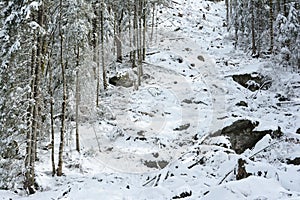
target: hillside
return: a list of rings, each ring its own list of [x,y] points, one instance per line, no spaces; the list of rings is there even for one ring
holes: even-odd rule
[[[156,36],[147,49],[147,56],[143,66],[144,73],[141,87],[134,86],[129,87],[110,85],[106,91],[101,94],[100,102],[102,115],[92,122],[88,121],[81,124],[80,128],[81,154],[73,149],[75,142],[74,137],[70,136],[67,142],[64,175],[60,177],[52,177],[50,170],[50,152],[47,148],[39,151],[41,155],[36,168],[37,182],[41,191],[29,196],[23,196],[0,190],[0,199],[71,199],[148,199],[226,199],[230,200],[251,199],[300,199],[300,132],[300,77],[299,73],[277,65],[272,58],[254,58],[247,52],[234,48],[232,34],[227,32],[225,3],[199,0],[175,0],[167,7],[161,7],[158,12],[158,26],[154,31]],[[136,72],[127,62],[117,65],[115,71],[111,70],[110,77],[118,74],[130,80],[136,78]]]

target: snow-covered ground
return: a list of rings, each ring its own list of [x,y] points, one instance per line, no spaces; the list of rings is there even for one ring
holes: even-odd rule
[[[38,163],[36,177],[42,191],[28,197],[20,196],[0,190],[0,199],[156,199],[229,199],[300,199],[300,166],[286,164],[286,160],[300,157],[300,135],[296,133],[300,119],[300,94],[299,90],[300,80],[299,75],[274,66],[271,60],[254,59],[239,50],[235,50],[223,25],[225,17],[225,2],[216,3],[199,0],[176,0],[167,8],[163,8],[158,12],[159,26],[155,31],[157,35],[147,51],[155,53],[148,56],[144,65],[145,78],[140,89],[117,87],[111,87],[101,99],[101,103],[106,109],[107,119],[90,124],[83,124],[80,128],[82,153],[79,154],[67,147],[69,157],[64,167],[65,177],[51,177],[50,169],[51,165],[50,161]],[[246,150],[243,154],[239,155],[229,149],[212,144],[227,142],[226,138],[219,138],[221,141],[207,141],[203,144],[204,137],[239,119],[248,119],[259,122],[258,130],[276,129],[280,126],[284,136],[278,139],[272,139],[268,134],[251,150]],[[231,75],[256,72],[270,77],[274,80],[271,89],[252,92],[233,81]],[[246,161],[246,171],[253,175],[241,180],[236,180],[237,164],[240,157]],[[277,94],[290,98],[279,106]],[[245,101],[249,107],[235,106],[239,101]],[[47,158],[51,152],[41,152]]]

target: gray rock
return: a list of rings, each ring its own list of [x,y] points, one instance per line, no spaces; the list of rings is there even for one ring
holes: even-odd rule
[[[128,87],[132,87],[134,82],[135,81],[131,80],[128,73],[125,74],[121,76],[114,76],[110,78],[109,79],[109,83],[115,86],[120,86],[128,88]]]
[[[189,123],[182,125],[172,130],[177,131],[181,131],[186,130],[190,127],[190,123]]]
[[[241,85],[246,88],[252,91],[253,92],[259,90],[259,89],[266,90],[271,87],[271,82],[268,77],[264,77],[263,75],[255,73],[251,74],[246,74],[234,75],[232,76],[233,80]]]
[[[200,55],[196,58],[199,60],[203,62],[205,61],[204,57],[201,55]]]
[[[248,105],[245,101],[241,101],[237,103],[236,106],[239,106],[248,107]]]
[[[277,138],[283,135],[281,131],[279,126],[278,130],[272,131],[274,130],[254,131],[253,131],[255,127],[260,123],[256,122],[252,122],[249,120],[239,120],[237,121],[236,121],[231,125],[223,128],[223,129],[212,134],[212,137],[221,136],[226,136],[228,137],[231,144],[231,149],[233,149],[236,153],[240,154],[244,152],[246,149],[250,149],[254,147],[258,141],[262,139],[265,135],[270,134],[272,138]]]
[[[154,168],[161,169],[165,168],[168,164],[168,162],[163,160],[159,161],[151,161],[153,160],[147,161],[147,160],[142,163],[149,168]]]
[[[295,158],[291,160],[292,159],[287,159],[287,164],[300,165],[300,157],[297,157]]]

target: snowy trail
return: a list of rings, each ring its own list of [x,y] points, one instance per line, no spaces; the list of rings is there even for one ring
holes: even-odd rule
[[[158,41],[157,48],[162,48],[181,56],[189,63],[193,63],[195,66],[193,70],[197,72],[200,76],[201,81],[204,81],[207,87],[212,102],[211,111],[211,119],[210,126],[207,133],[216,131],[223,127],[223,120],[227,117],[226,108],[226,87],[227,83],[222,72],[216,65],[216,59],[220,59],[229,54],[232,49],[228,48],[222,50],[222,44],[216,48],[210,48],[217,42],[221,43],[221,36],[225,33],[226,29],[219,26],[224,23],[225,15],[224,6],[222,2],[215,6],[219,8],[213,11],[205,9],[210,6],[208,1],[206,8],[204,8],[205,4],[200,1],[199,3],[192,1],[185,2],[185,1],[178,2],[180,4],[174,4],[173,15],[182,14],[182,18],[178,17],[173,23],[169,22],[165,22],[165,26],[158,31],[160,35]],[[189,84],[193,85],[193,83],[199,81],[199,79],[196,75]],[[200,30],[198,24],[203,27]]]
[[[218,4],[218,10],[211,11],[205,10],[206,3],[199,2],[195,6],[193,1],[183,5],[184,1],[180,4],[174,4],[172,9],[168,8],[161,13],[169,15],[161,18],[169,20],[160,23],[156,40],[151,49],[156,53],[147,57],[144,67],[144,73],[149,76],[137,91],[131,89],[119,87],[114,89],[110,92],[111,98],[104,97],[101,102],[105,105],[110,105],[110,111],[117,120],[112,121],[114,127],[104,122],[100,126],[92,127],[88,130],[84,126],[81,131],[86,136],[82,139],[82,143],[85,148],[93,151],[95,157],[99,160],[98,164],[108,171],[142,172],[155,170],[163,167],[157,163],[162,161],[168,163],[185,153],[195,142],[195,136],[201,137],[221,129],[227,116],[226,109],[226,82],[219,70],[215,60],[218,55],[217,49],[208,49],[215,40],[221,36],[225,28],[213,32],[214,27],[218,27],[224,20],[221,14],[216,16],[216,12],[223,13],[223,4]],[[154,163],[154,169],[144,165],[146,160]],[[178,12],[188,16],[180,17],[173,17]],[[201,31],[196,24],[200,22],[204,26]],[[207,15],[203,20],[203,13]],[[180,30],[173,30],[179,26]],[[223,53],[228,53],[228,49]]]

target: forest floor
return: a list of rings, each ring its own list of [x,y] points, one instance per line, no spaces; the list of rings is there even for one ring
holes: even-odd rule
[[[300,119],[300,78],[298,73],[279,68],[269,59],[252,58],[247,51],[235,50],[225,24],[225,2],[216,3],[199,0],[176,0],[167,8],[161,8],[158,13],[159,25],[154,31],[155,36],[148,50],[149,54],[143,66],[144,76],[141,86],[137,89],[133,87],[128,88],[111,86],[101,98],[101,104],[105,113],[99,121],[83,124],[80,128],[82,150],[80,154],[73,149],[74,143],[72,137],[67,143],[68,158],[64,164],[64,177],[51,177],[50,151],[39,152],[45,156],[37,165],[37,181],[42,191],[28,197],[14,195],[0,190],[0,199],[154,199],[277,199],[300,199],[300,166],[288,164],[287,161],[300,157],[300,135],[296,133]],[[212,142],[203,142],[207,136],[239,119],[247,119],[260,122],[256,130],[275,130],[279,126],[284,134],[281,139],[274,139],[267,135],[252,148],[239,155],[230,149],[216,145]],[[253,92],[233,81],[233,74],[261,74],[272,79],[272,86],[267,90],[258,90]],[[240,157],[247,161],[246,170],[253,175],[241,180],[236,180],[237,167]],[[124,64],[117,70],[132,73]],[[241,101],[247,102],[247,106],[236,106]],[[286,101],[278,101],[279,97],[285,97]],[[257,156],[249,159],[258,152]]]

